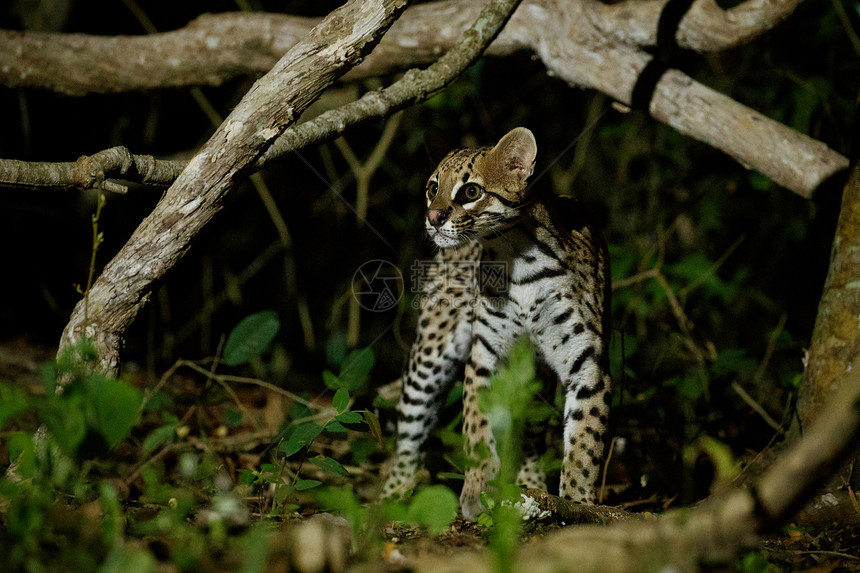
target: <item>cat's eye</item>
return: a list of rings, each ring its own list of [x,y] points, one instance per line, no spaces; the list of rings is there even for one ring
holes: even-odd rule
[[[427,188],[427,193],[429,198],[431,198],[431,199],[435,197],[438,191],[438,184],[432,181],[428,183]]]
[[[483,189],[479,185],[470,183],[463,186],[458,193],[458,198],[460,203],[474,201],[481,197],[483,193]]]

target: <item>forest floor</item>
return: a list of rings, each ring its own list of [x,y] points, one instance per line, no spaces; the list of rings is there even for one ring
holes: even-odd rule
[[[188,363],[153,381],[143,373],[131,376],[128,381],[148,396],[147,405],[130,435],[109,452],[84,443],[69,475],[77,476],[52,497],[33,520],[39,529],[26,530],[18,503],[26,500],[30,513],[36,512],[31,498],[15,499],[21,492],[6,479],[0,491],[0,561],[20,551],[30,559],[2,571],[85,570],[98,564],[104,572],[130,568],[133,563],[153,571],[337,571],[351,569],[366,571],[412,569],[419,563],[471,551],[490,551],[493,523],[445,519],[446,526],[415,516],[406,504],[385,516],[374,508],[385,460],[384,440],[363,424],[346,422],[349,431],[327,431],[291,456],[282,447],[284,411],[301,416],[284,392],[252,382],[251,378],[227,380],[203,374]],[[860,570],[860,527],[856,526],[859,512],[839,520],[827,518],[813,525],[796,522],[778,531],[735,562],[710,567],[706,570],[831,572]],[[48,351],[0,346],[0,379],[26,391],[35,399],[45,394],[41,364],[50,358]],[[669,494],[637,499],[617,495],[610,500],[636,513],[675,507]],[[10,462],[10,437],[36,422],[25,417],[1,428],[0,470]],[[312,406],[303,410],[311,419],[333,417],[331,391],[310,398]],[[522,542],[549,535],[563,525],[546,521],[518,533]],[[456,491],[458,483],[453,473],[440,473],[442,481]],[[341,460],[334,466],[309,461],[322,459]],[[390,521],[387,515],[401,515],[406,518]]]

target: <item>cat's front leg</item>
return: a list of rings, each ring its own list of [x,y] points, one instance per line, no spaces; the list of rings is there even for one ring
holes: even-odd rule
[[[424,465],[424,447],[430,433],[436,424],[442,397],[449,389],[462,364],[469,347],[471,325],[470,317],[459,314],[449,315],[447,306],[426,307],[421,313],[419,337],[411,349],[409,363],[403,375],[402,393],[397,408],[397,446],[382,493],[382,497],[401,495],[416,485],[417,478]]]
[[[460,499],[463,516],[467,519],[473,519],[485,509],[480,501],[480,494],[488,489],[488,482],[495,478],[499,465],[493,434],[488,414],[481,411],[479,393],[489,387],[490,378],[495,371],[498,363],[506,356],[515,338],[522,329],[515,319],[510,318],[514,313],[508,308],[494,308],[488,304],[479,303],[476,307],[472,333],[472,345],[469,359],[466,365],[464,383],[464,411],[463,432],[466,456],[468,464]]]

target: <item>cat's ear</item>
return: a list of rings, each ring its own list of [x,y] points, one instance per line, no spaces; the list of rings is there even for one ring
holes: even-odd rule
[[[424,138],[425,149],[435,168],[445,157],[445,156],[455,148],[457,144],[452,138],[437,126],[432,125],[425,131]]]
[[[497,161],[499,166],[507,172],[523,180],[531,176],[533,172],[537,150],[536,141],[531,131],[523,127],[517,127],[501,138],[492,151],[493,158]]]

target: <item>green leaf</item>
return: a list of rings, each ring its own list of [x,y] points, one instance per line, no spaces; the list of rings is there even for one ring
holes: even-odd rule
[[[280,448],[288,457],[295,454],[303,447],[307,446],[313,442],[319,434],[323,431],[323,427],[313,422],[309,422],[296,426],[294,430],[289,434]]]
[[[295,490],[300,491],[311,489],[316,487],[322,484],[322,482],[318,480],[312,479],[298,479],[295,484]]]
[[[341,387],[336,391],[332,400],[332,405],[338,413],[343,413],[348,406],[350,398],[349,391],[345,387]]]
[[[57,443],[62,451],[68,455],[73,455],[85,436],[87,428],[84,406],[84,397],[79,394],[73,396],[63,397],[62,402],[53,401],[50,406],[42,411],[42,419],[48,431]]]
[[[243,319],[230,333],[224,348],[223,362],[229,366],[237,366],[248,362],[254,357],[263,354],[268,348],[279,329],[280,324],[275,311],[263,311],[251,315]]]
[[[238,469],[237,471],[239,475],[239,483],[243,485],[252,485],[256,482],[258,477],[257,473],[252,470],[244,469]]]
[[[348,428],[342,425],[338,420],[332,420],[325,424],[325,430],[331,432],[344,432],[342,433],[348,432]]]
[[[332,390],[337,390],[344,386],[343,385],[338,377],[334,375],[331,371],[325,370],[323,373],[323,380],[325,384],[328,388]]]
[[[351,448],[352,458],[355,464],[362,464],[374,453],[379,449],[379,445],[376,440],[366,439],[357,439],[351,443]]]
[[[348,487],[336,488],[329,487],[325,488],[321,488],[313,493],[317,502],[322,509],[339,513],[348,521],[355,537],[367,524],[367,510],[363,508],[354,492]]]
[[[347,411],[348,412],[343,412],[337,415],[335,418],[338,421],[345,424],[354,424],[363,422],[363,417],[359,412]]]
[[[409,520],[425,526],[435,535],[441,534],[457,516],[458,500],[455,494],[445,486],[432,486],[421,490],[413,498],[408,511]]]
[[[352,351],[344,362],[339,377],[341,384],[349,390],[354,391],[364,385],[374,364],[374,356],[371,348],[366,348]]]
[[[26,392],[19,388],[8,384],[0,384],[0,427],[7,420],[14,417],[27,409],[28,405]]]
[[[167,443],[172,442],[176,435],[176,430],[180,424],[177,423],[171,423],[157,428],[150,432],[145,439],[142,446],[144,453],[150,453],[160,446]]]
[[[128,435],[138,418],[142,401],[142,396],[139,390],[120,380],[112,379],[97,375],[93,375],[87,379],[87,398],[95,419],[92,422],[95,430],[102,435],[110,448],[114,448]]]
[[[309,460],[309,461],[321,469],[325,471],[346,477],[351,476],[347,469],[335,459],[328,457],[316,457]]]
[[[18,474],[25,479],[31,477],[35,469],[36,454],[35,452],[34,437],[32,434],[23,432],[14,432],[8,436],[6,442],[10,460],[15,460],[18,465]]]
[[[348,343],[347,337],[345,332],[336,332],[331,335],[326,342],[325,347],[326,358],[328,364],[336,365],[340,365],[347,355]]]
[[[220,418],[221,422],[225,425],[230,428],[237,428],[241,426],[243,419],[242,412],[236,409],[229,408],[231,409],[225,409]]]

